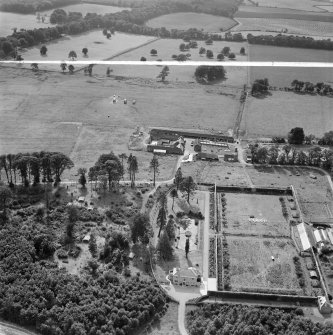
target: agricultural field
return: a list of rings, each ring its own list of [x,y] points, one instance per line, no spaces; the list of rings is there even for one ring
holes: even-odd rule
[[[12,28],[16,27],[18,30],[23,29],[46,28],[46,27],[55,26],[49,22],[49,17],[54,9],[46,11],[40,13],[43,15],[47,15],[44,23],[38,22],[36,16],[32,14],[22,14],[6,12],[0,12],[0,36],[5,36],[13,34]],[[118,7],[88,4],[79,4],[75,5],[70,5],[62,8],[67,12],[81,12],[84,17],[88,12],[93,13],[103,14],[109,13],[113,13],[124,10],[125,8]]]
[[[172,55],[178,55],[182,53],[179,49],[179,45],[184,42],[179,39],[160,39],[149,44],[125,53],[113,58],[112,60],[131,61],[139,61],[143,56],[149,61],[154,61],[159,60],[168,61],[172,61]],[[229,46],[236,56],[236,60],[240,61],[244,61],[248,60],[247,55],[240,55],[240,51],[241,47],[245,47],[247,53],[247,43],[229,43],[224,41],[215,42],[211,45],[207,46],[203,41],[198,41],[198,48],[191,49],[183,54],[191,53],[190,61],[216,61],[217,56],[225,46]],[[158,66],[130,66],[124,67],[118,66],[113,68],[113,74],[127,77],[156,78],[162,68]],[[226,67],[226,80],[223,81],[223,85],[241,87],[247,82],[247,71],[246,67],[235,66],[231,67]],[[168,81],[195,81],[194,75],[195,69],[193,66],[169,66],[170,70],[170,75],[165,79]],[[210,59],[204,56],[199,55],[200,46],[210,50],[214,53],[214,58]],[[149,52],[153,49],[157,50],[158,54],[156,56],[152,56]],[[221,65],[223,66],[223,61],[221,61]]]
[[[84,76],[81,71],[73,75],[59,73],[34,73],[30,70],[23,70],[4,67],[1,70],[4,77],[0,90],[1,102],[0,114],[4,121],[0,124],[0,154],[43,150],[52,151],[60,151],[70,156],[78,168],[92,166],[100,154],[112,151],[118,154],[124,152],[129,153],[128,141],[137,126],[146,128],[156,126],[175,127],[193,129],[222,129],[226,131],[232,125],[238,103],[237,99],[222,95],[217,91],[208,90],[207,86],[176,84],[168,85],[147,80],[123,80],[103,77],[99,78]],[[133,151],[139,162],[139,172],[137,179],[151,179],[153,174],[147,169],[152,154],[142,151]],[[160,179],[170,179],[178,156],[167,156],[160,159]],[[125,106],[122,101],[112,105],[111,98],[114,93],[130,102]],[[222,105],[231,106],[220,118],[216,118]],[[136,100],[136,104],[132,105],[132,100]],[[71,173],[75,174],[74,168]]]
[[[333,4],[325,6],[323,6],[319,5],[321,6],[317,6],[318,8],[322,9],[331,13],[333,12]]]
[[[258,0],[256,1],[260,7],[266,7],[285,8],[294,9],[308,11],[319,11],[321,10],[316,7],[323,7],[317,5],[321,4],[330,4],[330,2],[325,0],[321,1],[315,0],[304,0],[300,1],[288,0]]]
[[[287,33],[291,34],[314,35],[321,36],[321,38],[333,36],[333,23],[331,22],[308,21],[304,20],[281,19],[265,18],[237,18],[237,20],[240,24],[232,28],[232,31],[254,31],[256,30],[268,32],[276,32],[280,33],[287,29]]]
[[[319,137],[333,128],[333,120],[331,116],[331,99],[323,96],[301,95],[295,93],[278,91],[274,91],[269,95],[262,99],[250,97],[247,101],[243,115],[240,130],[246,137],[265,136],[271,137],[276,136],[287,136],[287,133],[294,127],[303,127],[306,134],[313,134]],[[266,78],[265,73],[259,78]]]
[[[282,208],[279,200],[279,196],[273,195],[247,194],[226,193],[226,216],[228,223],[228,228],[225,229],[226,232],[236,234],[264,235],[277,236],[284,236],[289,237],[290,233],[289,224],[282,214]],[[256,220],[254,223],[253,219]]]
[[[191,28],[202,29],[206,32],[217,32],[224,31],[229,29],[237,23],[230,18],[200,13],[174,13],[172,14],[164,15],[153,19],[146,22],[147,26],[155,28],[159,28],[164,27],[169,30],[174,29],[186,30]]]
[[[293,261],[293,257],[298,255],[297,251],[292,243],[291,239],[271,239],[241,238],[228,236],[227,239],[230,256],[230,279],[232,291],[243,291],[244,289],[255,292],[264,289],[289,290],[296,291],[301,294],[303,294],[298,282]],[[271,260],[273,255],[274,261]]]

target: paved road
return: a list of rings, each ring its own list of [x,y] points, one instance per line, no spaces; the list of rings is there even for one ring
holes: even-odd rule
[[[8,323],[0,321],[0,335],[35,335],[37,334],[20,327],[18,327],[10,323]]]

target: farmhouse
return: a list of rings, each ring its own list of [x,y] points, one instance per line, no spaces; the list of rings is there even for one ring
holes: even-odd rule
[[[199,152],[196,156],[196,159],[199,160],[213,161],[217,161],[219,160],[217,155],[213,154]]]
[[[169,278],[171,282],[175,285],[194,286],[200,286],[201,282],[201,276],[198,270],[192,267],[191,267],[187,269],[175,268],[169,272]]]
[[[151,140],[151,144],[147,145],[147,150],[148,152],[152,152],[158,154],[176,154],[183,155],[184,153],[185,147],[185,143],[184,139],[181,135],[179,138],[175,139],[166,138]]]

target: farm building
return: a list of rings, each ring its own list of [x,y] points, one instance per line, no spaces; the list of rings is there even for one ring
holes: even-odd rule
[[[326,297],[322,296],[318,296],[318,307],[319,311],[323,314],[328,314],[332,312],[332,308],[328,301],[327,301]]]
[[[201,152],[202,150],[202,145],[199,139],[195,139],[193,144],[193,148],[195,152]]]
[[[299,224],[298,223],[297,227],[300,237],[303,250],[303,251],[307,250],[311,248],[311,246],[306,230],[304,223],[303,222]]]
[[[82,240],[83,243],[89,243],[90,241],[90,236],[88,233],[87,236],[86,234]]]
[[[224,161],[231,162],[236,162],[238,161],[238,157],[237,153],[228,153],[224,154]]]
[[[128,256],[130,260],[133,260],[135,256],[136,255],[132,252],[130,252],[129,256]]]
[[[152,139],[150,144],[146,147],[148,152],[152,152],[158,154],[176,154],[183,155],[185,148],[185,143],[184,139],[181,135],[178,139],[174,140],[168,138],[156,139]]]
[[[197,161],[198,160],[213,161],[217,161],[219,160],[217,155],[214,154],[204,153],[199,152],[196,156]]]
[[[169,272],[169,278],[172,283],[176,285],[193,286],[200,286],[201,282],[201,276],[198,270],[192,267],[191,267],[187,269],[175,268]]]

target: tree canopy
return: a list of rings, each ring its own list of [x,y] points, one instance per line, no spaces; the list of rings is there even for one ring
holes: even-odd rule
[[[196,68],[195,75],[197,81],[202,82],[210,82],[218,80],[225,79],[226,72],[223,66],[209,66],[203,65]]]
[[[288,142],[291,144],[301,144],[305,141],[304,140],[305,137],[303,128],[297,127],[296,127],[292,129],[291,130],[288,134]]]

